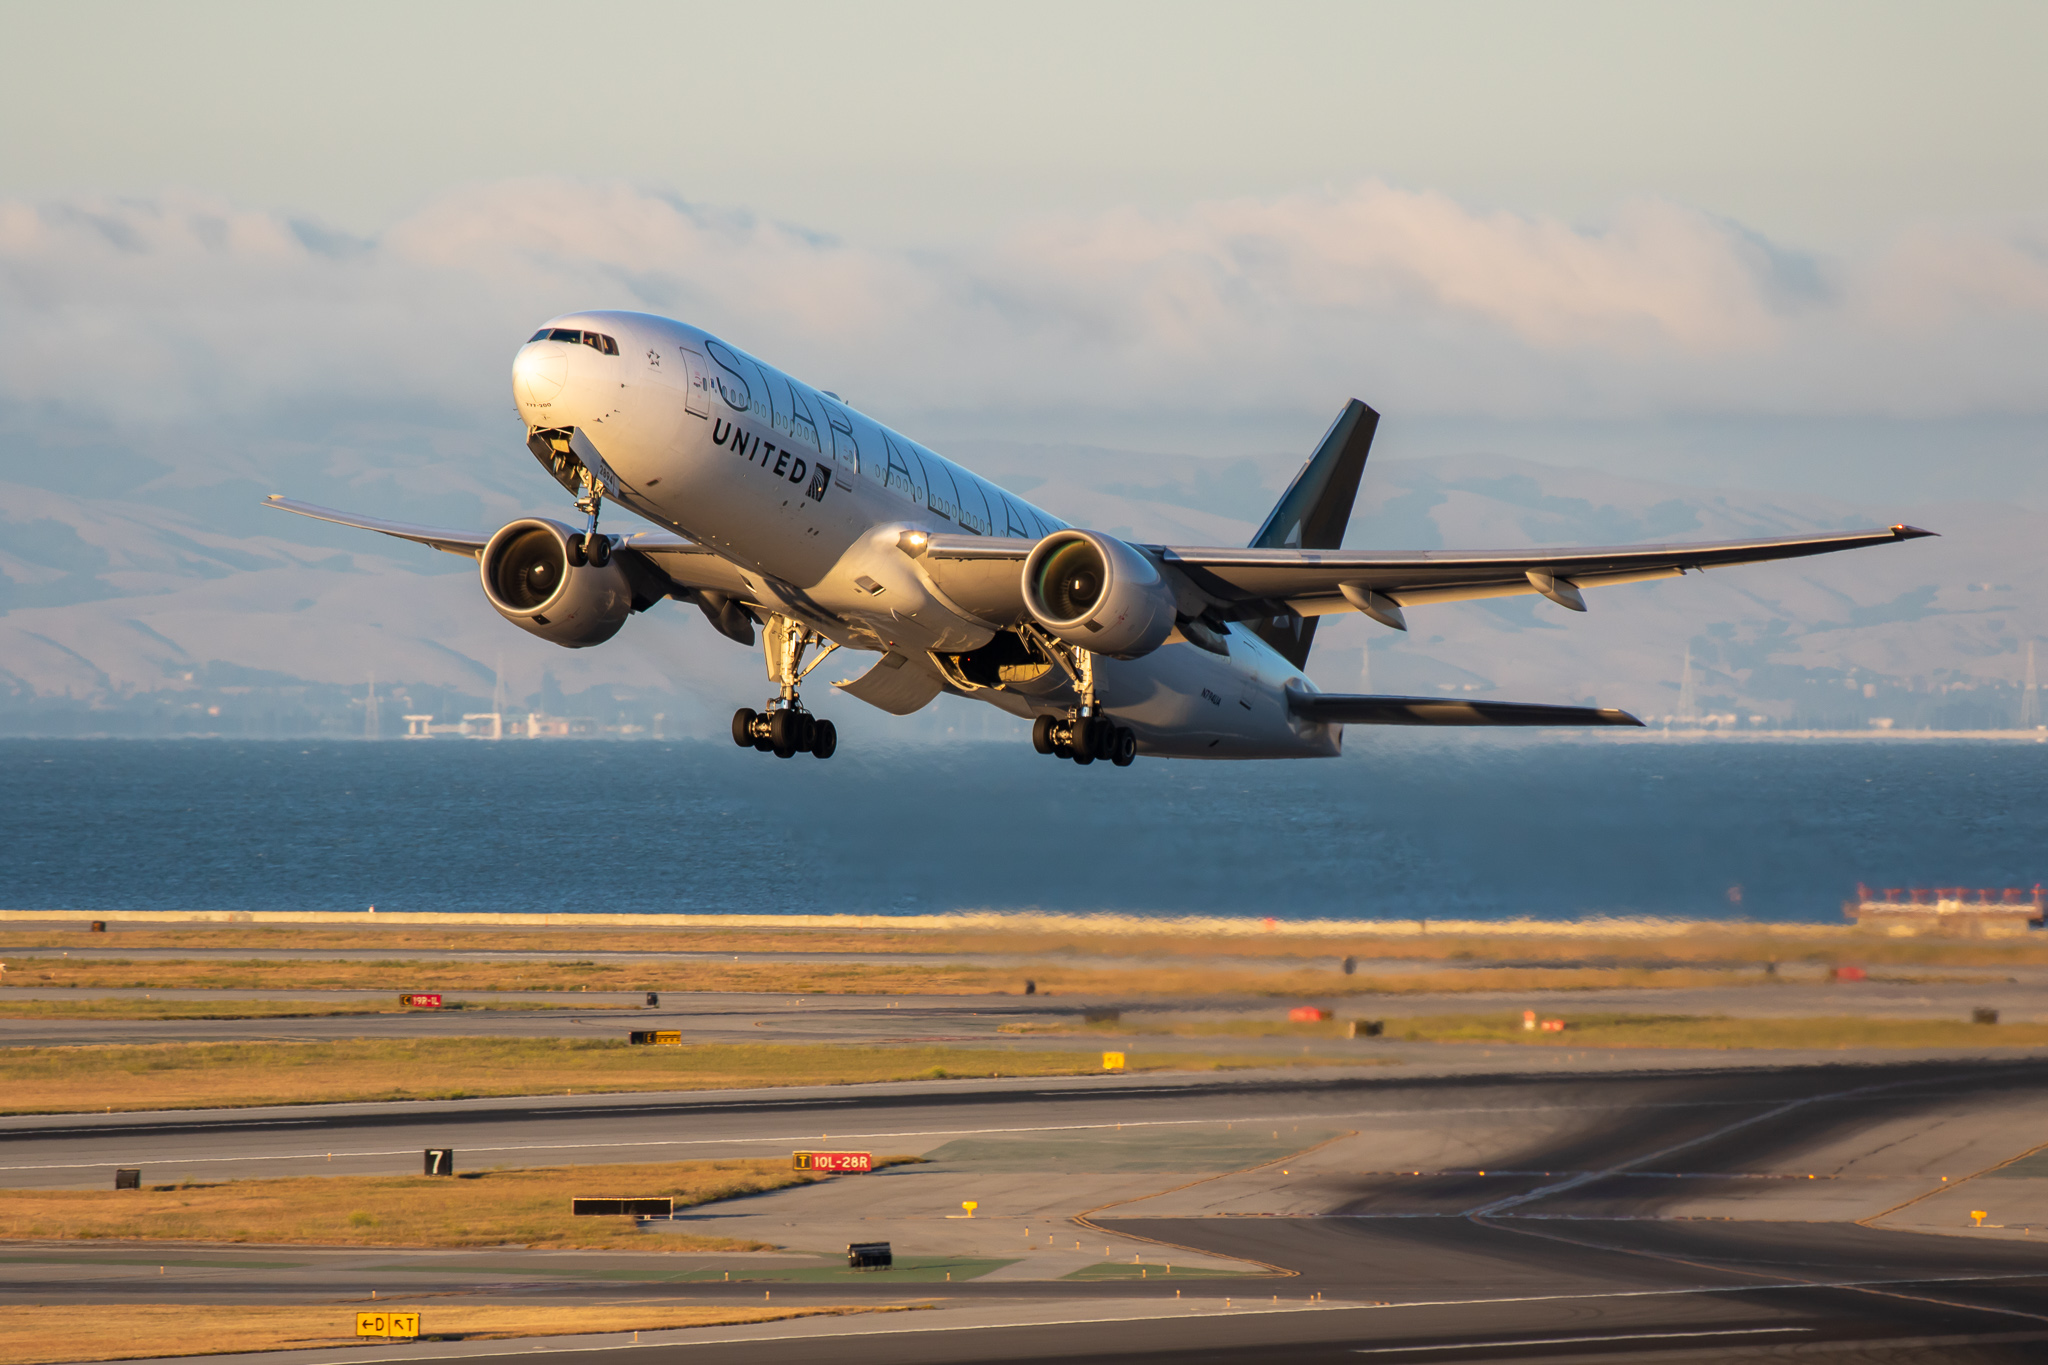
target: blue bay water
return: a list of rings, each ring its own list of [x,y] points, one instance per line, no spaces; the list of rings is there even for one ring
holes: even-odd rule
[[[1343,760],[1239,764],[1154,761],[1081,769],[1011,745],[971,743],[783,760],[714,743],[0,740],[8,800],[0,863],[0,908],[598,912],[915,913],[977,908],[1368,918],[1649,915],[1835,922],[1856,885],[2032,887],[2048,861],[2048,745],[1997,742],[1613,743],[1354,730]]]

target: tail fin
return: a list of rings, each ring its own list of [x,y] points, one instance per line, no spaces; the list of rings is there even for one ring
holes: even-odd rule
[[[1254,548],[1340,549],[1380,414],[1357,399],[1351,399],[1249,544]],[[1305,667],[1318,621],[1290,614],[1264,617],[1249,624],[1252,632],[1298,668]]]

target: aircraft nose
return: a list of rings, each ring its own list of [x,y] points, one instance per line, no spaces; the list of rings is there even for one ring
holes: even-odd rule
[[[524,346],[515,358],[514,375],[515,397],[523,407],[549,405],[562,391],[566,382],[569,358],[567,345],[551,341],[537,341]]]

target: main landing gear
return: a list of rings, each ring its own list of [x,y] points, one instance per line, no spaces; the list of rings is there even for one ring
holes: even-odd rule
[[[742,708],[735,712],[732,723],[732,734],[736,744],[788,758],[799,752],[808,752],[820,759],[829,758],[836,750],[836,730],[833,723],[792,707],[759,713],[750,708]]]
[[[815,718],[802,705],[798,691],[803,678],[838,646],[828,641],[807,667],[803,666],[803,654],[822,637],[784,616],[773,613],[764,628],[764,652],[770,679],[779,685],[780,695],[770,700],[764,712],[742,707],[733,715],[732,734],[735,744],[788,758],[802,751],[823,760],[836,752],[836,729],[831,721]]]
[[[1130,766],[1136,755],[1136,735],[1130,728],[1117,725],[1101,712],[1095,685],[1094,654],[1088,650],[1066,647],[1040,632],[1035,635],[1043,653],[1067,673],[1076,690],[1079,702],[1062,718],[1042,714],[1034,723],[1031,740],[1037,752],[1066,758],[1084,766],[1103,758],[1120,767]]]
[[[1091,764],[1099,758],[1108,760],[1120,767],[1130,766],[1136,755],[1136,736],[1131,729],[1117,725],[1102,715],[1072,716],[1064,720],[1042,715],[1034,723],[1031,740],[1037,752],[1070,759],[1081,765]]]

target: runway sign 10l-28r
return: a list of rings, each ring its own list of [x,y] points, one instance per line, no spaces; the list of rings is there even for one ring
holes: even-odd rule
[[[794,1152],[793,1157],[793,1169],[821,1173],[872,1173],[872,1155],[867,1152]]]

